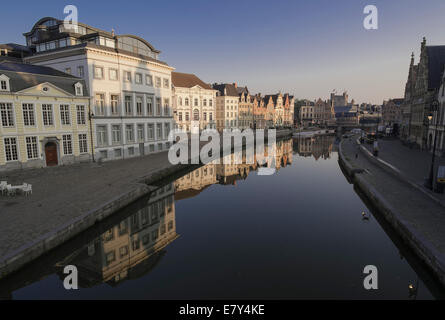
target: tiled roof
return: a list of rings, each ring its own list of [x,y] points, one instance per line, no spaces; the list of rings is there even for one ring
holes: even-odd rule
[[[79,82],[83,84],[83,92],[84,96],[88,96],[88,92],[84,80],[48,67],[25,64],[8,62],[0,62],[0,74],[5,74],[10,80],[10,84],[11,92],[16,92],[47,82],[75,96],[75,89],[74,84]]]
[[[191,88],[197,85],[205,89],[213,89],[208,84],[204,82],[195,75],[194,74],[180,73],[176,72],[172,72],[172,82],[175,87],[178,87]]]
[[[219,91],[221,96],[227,95],[225,96],[231,96],[238,97],[238,92],[236,88],[233,84],[214,84],[213,87],[213,89],[215,89]],[[224,90],[225,89],[227,90]]]

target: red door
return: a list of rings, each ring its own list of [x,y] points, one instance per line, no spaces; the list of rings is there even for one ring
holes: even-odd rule
[[[57,166],[58,164],[57,146],[55,143],[51,142],[50,142],[45,145],[45,149],[46,165],[49,166]]]

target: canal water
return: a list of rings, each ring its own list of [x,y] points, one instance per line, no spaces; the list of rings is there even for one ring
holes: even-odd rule
[[[152,194],[125,209],[0,283],[0,297],[19,299],[239,299],[427,299],[443,297],[443,291],[421,263],[416,259],[373,208],[349,183],[338,162],[337,143],[332,135],[323,137],[280,141],[276,144],[275,172],[268,171],[271,175],[260,175],[261,168],[244,164],[233,165],[211,164],[198,168],[173,181],[166,181]],[[63,268],[67,265],[75,265],[78,269],[80,289],[76,290],[65,290]],[[364,267],[372,264],[378,269],[378,290],[364,290]],[[362,211],[369,218],[363,220]]]

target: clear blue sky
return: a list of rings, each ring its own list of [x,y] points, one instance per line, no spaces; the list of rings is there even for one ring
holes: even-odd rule
[[[360,102],[381,103],[383,99],[403,96],[403,90],[407,75],[411,51],[415,52],[417,62],[422,37],[427,36],[427,44],[445,44],[445,0],[417,1],[413,0],[371,1],[353,0],[269,1],[261,0],[215,1],[211,0],[155,1],[111,1],[52,1],[7,1],[3,3],[0,24],[0,43],[15,42],[24,44],[22,33],[28,31],[39,18],[46,16],[63,18],[63,7],[68,4],[77,5],[79,12],[79,21],[109,31],[114,28],[118,34],[135,34],[146,39],[162,52],[160,58],[180,72],[194,73],[207,82],[234,82],[247,85],[252,92],[270,93],[278,91],[294,93],[298,98],[327,98],[332,89],[342,90],[347,89],[351,97]],[[379,11],[379,29],[374,31],[363,29],[363,8],[369,4],[376,5]]]

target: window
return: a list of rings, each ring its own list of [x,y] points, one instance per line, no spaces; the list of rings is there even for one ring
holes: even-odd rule
[[[186,112],[185,115],[185,120],[188,121],[190,120],[189,112]]]
[[[182,112],[178,112],[178,120],[181,121],[182,121]]]
[[[133,81],[131,79],[131,72],[128,71],[124,71],[124,80],[125,82],[129,82]]]
[[[157,139],[162,139],[162,124],[157,124]]]
[[[115,116],[119,115],[119,105],[118,107],[119,101],[119,96],[117,95],[112,95],[114,94],[110,95],[111,108],[111,112],[113,116]]]
[[[134,130],[133,125],[126,125],[126,141],[129,142],[133,142],[134,140]]]
[[[198,109],[194,109],[193,113],[193,117],[194,121],[199,121],[199,111]]]
[[[64,125],[70,125],[70,122],[69,105],[60,105],[60,110],[61,124]]]
[[[138,84],[142,84],[142,74],[138,73],[136,73],[135,76],[135,83]]]
[[[99,125],[101,126],[97,126],[97,142],[98,146],[105,146],[108,144],[107,131],[107,127],[104,125]]]
[[[28,159],[34,159],[38,158],[38,152],[37,141],[37,137],[35,136],[31,137],[26,137],[26,141],[27,155]]]
[[[128,246],[124,246],[119,249],[120,258],[125,257],[127,254],[128,256]]]
[[[13,109],[12,103],[0,103],[0,110],[2,121],[2,126],[5,127],[12,127],[14,126],[14,122]]]
[[[145,76],[146,80],[146,85],[151,86],[153,86],[153,77],[151,75],[147,75]]]
[[[167,116],[169,115],[169,100],[168,98],[164,98],[164,115]]]
[[[212,121],[213,119],[213,115],[210,111],[209,116],[209,121]]]
[[[206,121],[207,121],[207,112],[204,112],[203,115],[203,120]]]
[[[132,113],[132,96],[125,96],[125,111],[126,115],[132,115],[133,111]]]
[[[160,88],[161,86],[161,78],[159,77],[155,77],[155,83],[156,87]]]
[[[94,69],[94,78],[99,79],[103,79],[103,75],[104,75],[103,71],[103,67],[101,67],[95,66]]]
[[[189,99],[187,98],[185,98],[185,106],[189,106]]]
[[[52,126],[53,124],[53,118],[52,105],[50,104],[44,104],[43,103],[42,108],[43,124],[46,126]]]
[[[161,114],[162,116],[161,103],[161,98],[156,98],[156,115],[160,116]]]
[[[112,143],[115,144],[119,144],[121,141],[121,129],[120,125],[112,125]]]
[[[82,84],[78,83],[76,83],[75,86],[75,94],[78,96],[82,96],[83,94],[83,88]]]
[[[119,158],[122,157],[122,149],[114,149],[114,156],[115,158]]]
[[[169,88],[169,79],[165,79],[164,77],[163,82],[164,88]]]
[[[147,97],[146,102],[147,100],[147,113],[149,116],[153,116],[153,101],[151,97]]]
[[[15,138],[6,138],[4,139],[5,153],[6,157],[6,161],[14,161],[18,160],[17,143],[17,139]]]
[[[72,154],[72,136],[70,135],[64,135],[62,136],[63,146],[63,150],[65,155],[69,155]]]
[[[194,100],[194,106],[198,106],[198,100],[196,97]]]
[[[71,68],[65,68],[65,73],[70,74],[71,74]]]
[[[109,264],[115,261],[115,251],[111,251],[107,253],[106,252],[105,256],[107,264]]]
[[[143,101],[142,97],[138,96],[137,98],[136,96],[136,112],[138,116],[142,116],[143,114]]]
[[[144,131],[144,125],[142,124],[138,124],[137,127],[137,132],[138,140],[139,142],[143,142],[145,138]]]
[[[35,126],[35,120],[34,105],[32,104],[25,103],[23,104],[22,105],[23,113],[24,125],[27,126]]]
[[[114,81],[118,80],[118,70],[116,69],[109,69],[109,79]]]
[[[103,159],[107,159],[108,157],[108,151],[106,150],[101,150],[100,152],[99,150],[100,158]]]
[[[97,93],[95,96],[96,114],[97,115],[101,115],[101,116],[105,115],[105,95],[101,93]]]
[[[6,80],[1,80],[0,83],[0,91],[9,91],[8,86],[8,81]]]
[[[83,66],[79,66],[78,65],[77,70],[78,77],[83,78],[84,76],[84,68]]]
[[[79,141],[79,153],[87,153],[88,151],[87,138],[87,134],[80,134],[78,135]]]
[[[147,245],[150,241],[150,239],[149,235],[143,235],[142,240],[143,245]]]
[[[86,123],[85,110],[85,106],[81,105],[77,105],[76,107],[77,115],[77,124],[80,125],[85,125]]]
[[[163,144],[162,143],[158,143],[158,151],[162,151],[163,147]]]
[[[165,123],[164,126],[164,131],[165,139],[167,139],[170,132],[170,125],[169,123]]]
[[[154,124],[148,124],[148,130],[147,134],[148,140],[154,140]]]
[[[213,102],[212,104],[212,99],[209,99],[209,106],[212,106]]]
[[[128,154],[129,156],[133,156],[135,152],[135,148],[133,147],[129,147],[128,150]]]
[[[134,251],[139,249],[140,247],[140,243],[139,239],[134,239],[132,242],[132,250]]]
[[[155,147],[154,144],[150,144],[149,147],[149,152],[154,152],[155,151]]]

